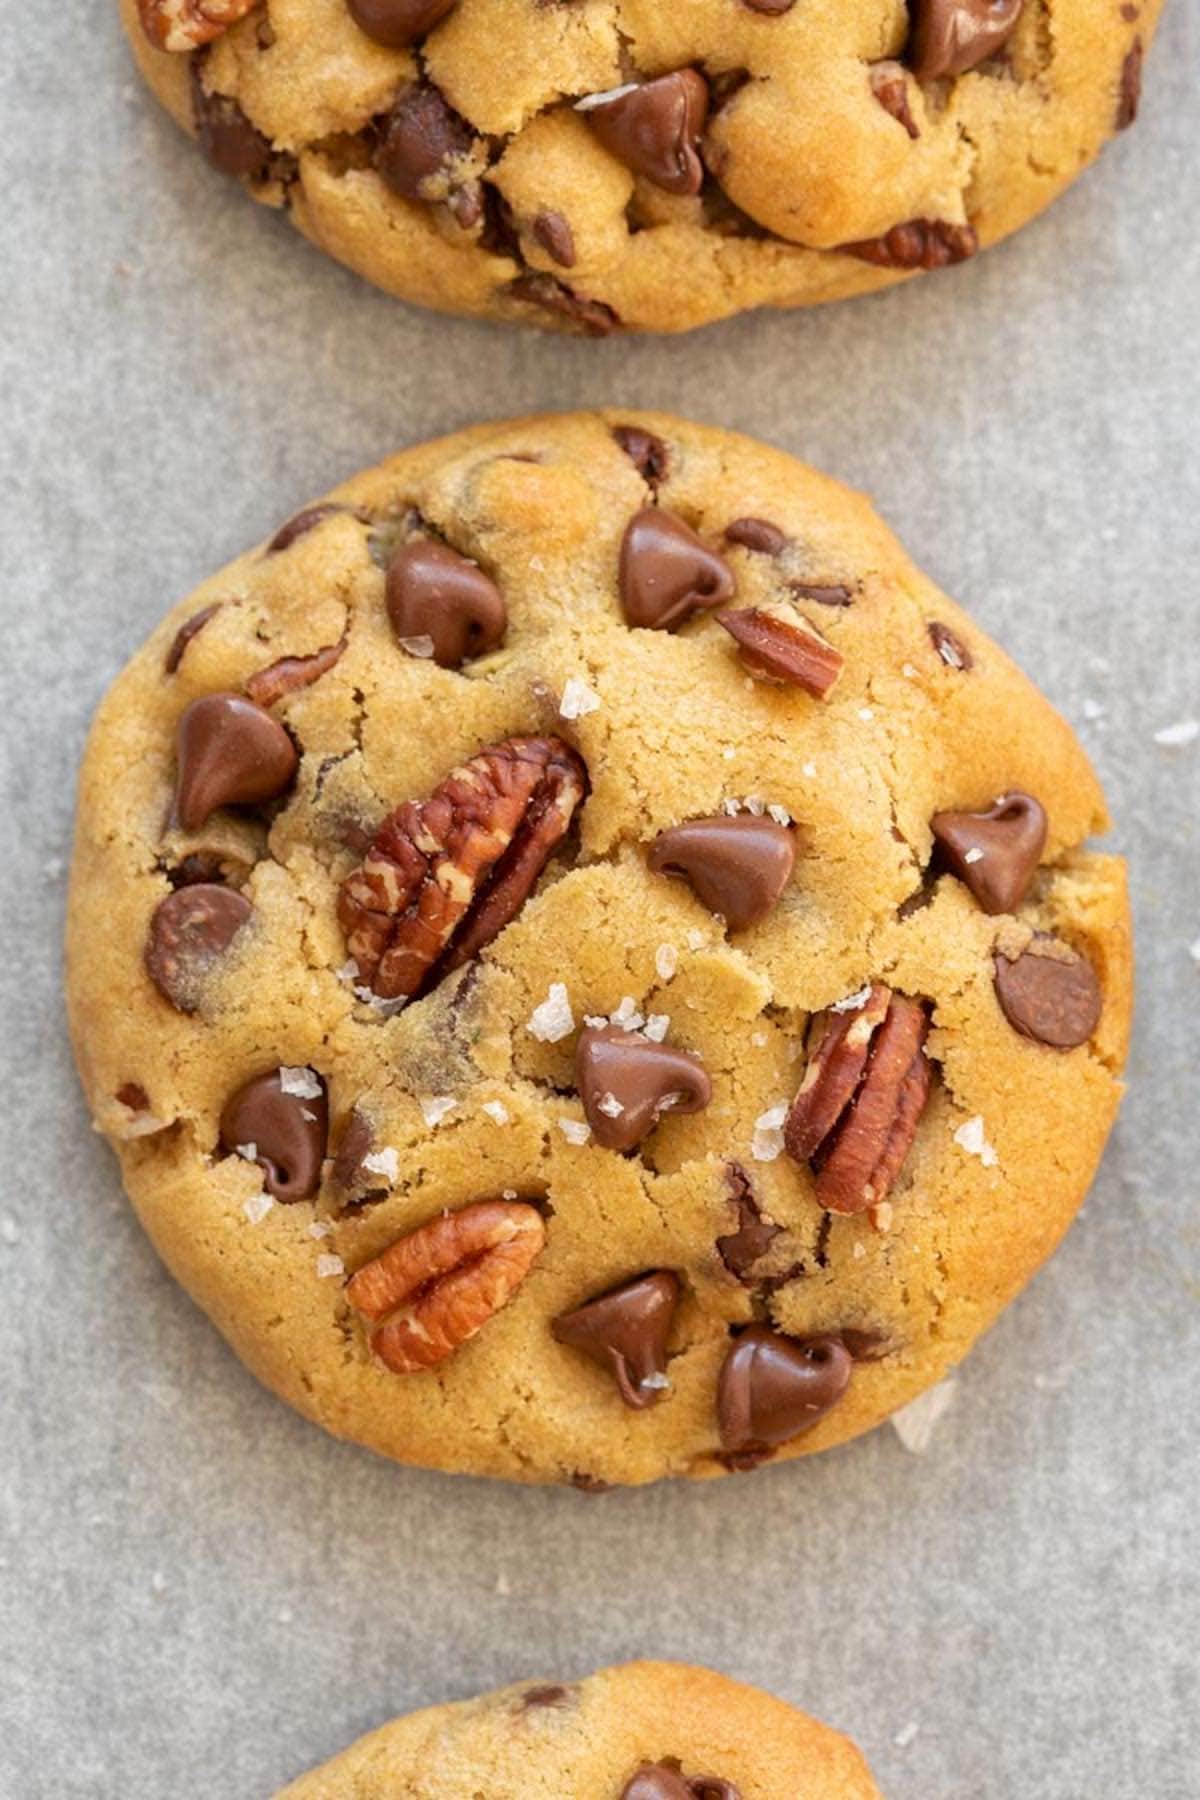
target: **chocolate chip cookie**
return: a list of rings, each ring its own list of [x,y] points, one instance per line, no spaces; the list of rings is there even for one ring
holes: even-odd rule
[[[360,1740],[325,1765],[289,1785],[277,1800],[456,1800],[485,1793],[489,1800],[733,1800],[878,1800],[878,1791],[859,1752],[848,1739],[777,1698],[708,1670],[679,1664],[642,1662],[607,1669],[577,1683],[523,1683],[467,1702],[435,1706],[396,1720]]]
[[[168,1264],[260,1377],[313,1420],[393,1457],[445,1469],[595,1486],[748,1470],[865,1432],[947,1372],[1053,1248],[1087,1189],[1118,1103],[1132,988],[1123,863],[1083,847],[1107,822],[1094,773],[1066,725],[967,617],[916,570],[864,500],[781,454],[726,432],[619,411],[485,426],[406,452],[302,512],[172,611],[100,707],[83,766],[69,928],[69,997],[80,1068],[97,1125],[114,1142],[132,1199]]]
[[[803,0],[694,0],[681,7],[645,0],[135,0],[120,4],[144,76],[214,165],[290,215],[304,235],[382,287],[428,306],[597,335],[624,330],[681,331],[761,304],[788,307],[852,295],[959,262],[1025,223],[1060,192],[1137,111],[1143,61],[1162,2],[1155,0],[971,0],[860,0],[850,7]]]

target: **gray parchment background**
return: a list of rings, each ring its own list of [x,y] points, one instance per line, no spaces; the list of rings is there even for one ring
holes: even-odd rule
[[[4,1190],[0,1208],[4,1412],[0,1443],[0,1794],[7,1800],[253,1800],[392,1713],[526,1676],[563,1677],[637,1653],[696,1659],[773,1688],[856,1734],[891,1800],[1183,1800],[1200,1792],[1197,1741],[1197,1112],[1200,747],[1157,746],[1154,731],[1200,713],[1197,204],[1196,16],[1174,0],[1148,67],[1142,119],[1047,217],[978,262],[878,298],[807,316],[751,317],[685,340],[587,343],[522,335],[412,312],[359,284],[210,172],[137,86],[105,0],[4,1],[3,268],[4,704]],[[1120,843],[1132,855],[1142,984],[1129,1099],[1099,1183],[1065,1248],[973,1357],[927,1455],[911,1457],[889,1429],[817,1461],[740,1480],[591,1499],[402,1471],[326,1439],[259,1390],[156,1261],[121,1198],[113,1162],[86,1119],[64,1039],[58,950],[76,759],[99,694],[170,601],[336,480],[401,445],[484,416],[603,402],[664,406],[755,432],[868,489],[923,565],[1005,642],[1082,731],[1110,787]]]

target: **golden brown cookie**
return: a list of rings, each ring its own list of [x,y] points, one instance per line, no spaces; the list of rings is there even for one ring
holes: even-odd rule
[[[952,1367],[1057,1244],[1089,1184],[1119,1100],[1132,988],[1124,864],[1083,847],[1108,821],[1092,769],[1065,723],[962,612],[916,570],[865,500],[775,450],[667,417],[611,412],[488,425],[403,453],[311,507],[176,607],[114,685],[95,721],[82,772],[69,927],[69,999],[79,1064],[97,1126],[114,1142],[133,1203],[174,1272],[264,1382],[327,1429],[420,1465],[585,1486],[724,1472],[824,1448],[869,1429]]]
[[[959,261],[1014,230],[1049,203],[1136,114],[1142,66],[1162,0],[997,0],[690,0],[670,7],[649,0],[204,0],[121,0],[123,17],[145,78],[217,166],[290,215],[312,241],[389,291],[429,306],[594,334],[619,330],[680,331],[759,305],[787,307],[849,296]]]
[[[325,1765],[288,1785],[278,1800],[456,1800],[485,1793],[488,1800],[785,1800],[878,1800],[879,1793],[857,1748],[842,1735],[761,1690],[700,1668],[671,1663],[640,1662],[607,1669],[579,1682],[522,1683],[471,1701],[436,1706],[402,1717],[361,1739]]]

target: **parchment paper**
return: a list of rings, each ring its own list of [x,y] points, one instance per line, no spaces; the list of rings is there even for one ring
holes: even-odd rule
[[[855,1733],[891,1800],[1183,1800],[1200,1792],[1197,1748],[1197,1046],[1200,1034],[1200,744],[1158,744],[1155,732],[1200,715],[1197,214],[1200,209],[1194,14],[1175,0],[1148,64],[1142,119],[1049,215],[976,262],[878,298],[806,315],[749,317],[680,341],[573,342],[422,315],[369,290],[209,171],[136,83],[105,0],[7,5],[3,83],[3,365],[5,826],[2,1087],[7,1104],[0,1225],[4,1415],[0,1507],[0,1794],[59,1800],[253,1800],[393,1713],[527,1676],[565,1677],[638,1653],[703,1661],[771,1688]],[[921,563],[1011,649],[1082,731],[1107,781],[1137,895],[1141,990],[1130,1094],[1100,1181],[1063,1250],[967,1364],[926,1455],[912,1456],[891,1429],[821,1459],[744,1479],[594,1498],[402,1471],[325,1438],[258,1389],[157,1261],[122,1199],[112,1159],[89,1127],[64,1040],[59,945],[76,757],[100,693],[168,604],[335,480],[403,444],[484,417],[610,401],[659,405],[755,432],[868,489]]]

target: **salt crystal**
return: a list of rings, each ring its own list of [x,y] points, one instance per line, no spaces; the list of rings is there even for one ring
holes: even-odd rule
[[[918,1722],[910,1720],[896,1734],[893,1741],[895,1747],[902,1750],[908,1748],[919,1734],[920,1726]]]
[[[591,1136],[591,1128],[585,1121],[568,1118],[561,1118],[557,1121],[559,1129],[568,1142],[574,1145],[585,1145]]]
[[[722,810],[725,815],[732,816],[736,815],[740,809],[739,803],[736,799],[730,798],[726,798],[722,803]]]
[[[321,1254],[316,1261],[316,1274],[319,1279],[338,1277],[344,1274],[344,1262],[339,1256],[331,1254]]]
[[[978,847],[974,847],[965,852],[963,859],[966,864],[973,865],[981,861],[984,855],[984,851]]]
[[[743,803],[746,809],[752,816],[762,817],[766,810],[766,804],[762,797],[756,794],[746,795]]]
[[[858,709],[858,716],[864,721],[869,721],[873,719],[874,715],[873,708],[866,706]]]
[[[768,1037],[766,1033],[762,1031],[756,1031],[751,1034],[751,1042],[753,1046],[760,1048],[765,1047],[768,1042]]]
[[[598,1015],[584,1014],[584,1026],[594,1029],[602,1029],[607,1027],[610,1022],[606,1015]]]
[[[457,1101],[452,1096],[422,1096],[419,1102],[421,1111],[426,1125],[433,1129],[456,1107]]]
[[[1188,719],[1167,726],[1153,733],[1155,743],[1167,747],[1183,747],[1194,741],[1200,734],[1200,721]]]
[[[902,674],[909,679],[916,679],[918,672],[916,667],[907,661],[902,666]]]
[[[890,1231],[894,1217],[894,1209],[890,1201],[883,1200],[873,1205],[869,1210],[869,1217],[874,1228],[881,1234],[886,1234]]]
[[[655,968],[660,979],[664,981],[670,981],[678,970],[678,950],[673,944],[663,942],[658,947],[655,954]]]
[[[731,746],[727,746],[722,749],[722,758],[728,761],[732,761],[736,754],[735,748]]]
[[[762,1113],[755,1121],[755,1127],[751,1145],[751,1153],[755,1160],[767,1162],[775,1160],[783,1150],[783,1135],[782,1128],[788,1112],[787,1101],[780,1101]]]
[[[962,654],[954,641],[946,636],[939,639],[936,646],[938,655],[948,666],[961,670],[965,667]]]
[[[686,935],[686,939],[689,949],[698,950],[704,947],[706,941],[704,932],[695,927],[689,929]]]
[[[986,1137],[984,1121],[982,1115],[975,1115],[969,1119],[954,1132],[953,1139],[966,1154],[978,1156],[984,1167],[995,1167],[998,1161],[997,1153]]]
[[[936,1426],[954,1403],[958,1382],[952,1377],[932,1387],[893,1414],[890,1421],[906,1450],[913,1454],[922,1454],[928,1449]]]
[[[505,1188],[502,1192],[502,1198],[507,1201],[515,1201],[518,1197],[517,1190],[510,1188]]]
[[[305,1099],[319,1098],[323,1092],[321,1082],[310,1068],[282,1066],[279,1070],[279,1085],[282,1093],[294,1097]]]
[[[574,1020],[566,987],[563,983],[552,983],[549,989],[548,998],[534,1009],[527,1028],[531,1035],[542,1042],[556,1042],[567,1036],[574,1028]]]
[[[332,1234],[333,1226],[329,1220],[316,1220],[308,1225],[308,1236],[313,1239],[320,1240]]]
[[[617,1008],[610,1016],[611,1023],[626,1030],[635,1031],[641,1027],[643,1019],[637,1008],[632,996],[623,996]]]
[[[667,1390],[670,1386],[669,1380],[665,1373],[655,1372],[643,1378],[637,1385],[643,1388],[654,1390]]]
[[[559,706],[559,715],[566,720],[574,720],[592,713],[600,707],[601,703],[600,697],[580,679],[574,676],[569,678],[565,684]]]
[[[275,1203],[272,1196],[264,1192],[248,1197],[243,1203],[243,1212],[250,1224],[257,1225],[272,1209]]]
[[[871,992],[871,983],[866,983],[862,988],[840,1000],[831,1004],[829,1010],[836,1013],[843,1013],[859,1010],[866,1004]]]
[[[670,1024],[670,1016],[665,1014],[652,1014],[647,1017],[644,1028],[644,1035],[651,1041],[660,1043],[664,1041]]]
[[[291,1609],[287,1606],[283,1606],[277,1611],[276,1616],[277,1622],[285,1625],[291,1623],[294,1615]]]
[[[817,768],[816,764],[810,761],[802,765],[802,772],[805,777],[811,779],[816,777],[817,773]]]
[[[433,637],[427,634],[420,634],[412,636],[398,638],[399,646],[410,655],[420,659],[432,659],[435,648]]]
[[[391,1182],[395,1182],[399,1175],[399,1158],[397,1150],[393,1147],[385,1147],[377,1151],[370,1152],[363,1156],[361,1164],[362,1169],[369,1173],[378,1175]]]
[[[338,982],[353,984],[357,982],[360,973],[356,962],[352,957],[335,971]]]
[[[235,1145],[236,1154],[248,1162],[255,1162],[257,1158],[257,1146],[255,1142],[251,1141],[241,1144]]]
[[[768,813],[772,820],[782,826],[789,826],[792,822],[792,816],[788,810],[779,804],[770,804],[767,809]]]
[[[621,1116],[625,1109],[623,1105],[612,1092],[606,1092],[597,1103],[597,1110],[609,1117],[616,1118]]]
[[[482,1102],[481,1110],[497,1124],[502,1126],[510,1123],[510,1113],[503,1103],[497,1100]]]
[[[574,110],[584,112],[608,104],[638,90],[638,83],[628,83],[612,89],[593,93],[583,97],[574,104]]]
[[[855,1260],[860,1260],[865,1258],[866,1254],[866,1249],[861,1241],[856,1241],[853,1247],[853,1256]]]

